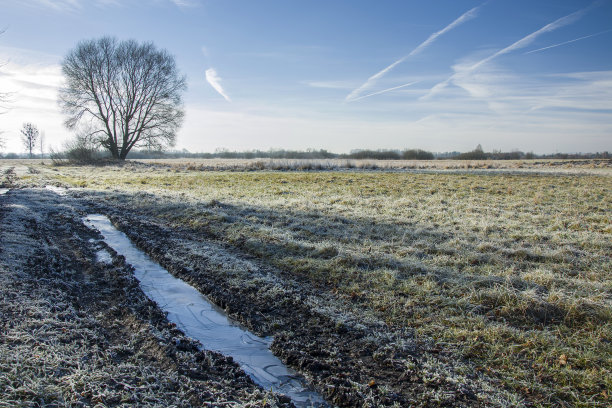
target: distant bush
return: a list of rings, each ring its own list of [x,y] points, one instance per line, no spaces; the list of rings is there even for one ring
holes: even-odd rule
[[[487,155],[483,150],[480,144],[472,151],[468,152],[459,154],[456,158],[456,159],[461,160],[485,160],[487,159]]]
[[[411,150],[406,150],[402,152],[402,159],[407,160],[434,160],[434,154],[430,152],[419,149],[409,149]]]
[[[487,157],[488,159],[497,160],[518,160],[522,159],[526,157],[525,153],[522,152],[517,150],[509,152],[503,152],[499,150],[495,150],[490,153],[487,153]]]
[[[433,153],[419,149],[408,149],[403,151],[393,150],[384,150],[355,150],[347,155],[342,155],[343,158],[358,159],[385,160],[434,160],[435,158]]]
[[[400,160],[401,156],[399,152],[394,150],[357,150],[352,152],[345,157],[355,159],[362,159],[385,160]]]

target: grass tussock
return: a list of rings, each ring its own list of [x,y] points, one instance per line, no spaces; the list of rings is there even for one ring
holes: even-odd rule
[[[421,336],[431,338],[439,345],[472,362],[476,368],[535,406],[609,406],[612,383],[612,206],[609,175],[496,174],[349,172],[204,172],[173,168],[155,170],[67,168],[53,178],[67,185],[132,192],[135,196],[132,206],[146,208],[161,220],[180,227],[199,230],[314,285],[391,326],[413,328]]]

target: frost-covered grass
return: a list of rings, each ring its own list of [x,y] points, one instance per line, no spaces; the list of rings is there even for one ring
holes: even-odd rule
[[[219,354],[198,350],[196,343],[185,336],[165,319],[163,312],[146,297],[123,260],[115,257],[113,265],[95,262],[95,251],[104,245],[96,240],[101,238],[82,224],[80,208],[50,192],[39,189],[12,191],[0,198],[0,407],[98,407],[121,406],[156,407],[224,406],[241,407],[273,407],[288,406],[274,395],[256,388],[236,364]]]
[[[267,159],[255,158],[253,159],[142,159],[137,162],[158,165],[170,166],[175,169],[213,171],[296,170],[300,171],[307,170],[417,170],[425,171],[432,170],[488,170],[522,172],[541,172],[597,174],[609,174],[612,169],[612,161],[601,159],[559,160],[546,159],[528,160],[387,160],[359,159]]]
[[[131,192],[147,191],[155,195],[139,197],[132,205],[150,206],[161,197],[155,216],[177,225],[199,229],[314,285],[394,327],[414,327],[419,335],[435,339],[440,348],[452,350],[508,389],[541,406],[608,406],[612,387],[612,177],[607,173],[586,175],[481,173],[297,172],[202,172],[199,168],[130,166],[126,167],[45,169],[39,174],[24,176],[32,181],[42,177],[68,185],[101,190],[112,189]]]

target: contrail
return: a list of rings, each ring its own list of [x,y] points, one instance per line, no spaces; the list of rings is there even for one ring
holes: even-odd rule
[[[409,83],[394,87],[379,91],[362,96],[352,99],[352,101],[356,101],[362,99],[372,96],[388,92],[394,90],[406,87],[413,85],[420,81],[414,81]]]
[[[409,58],[423,51],[435,41],[438,37],[442,35],[463,23],[477,16],[477,11],[482,5],[470,9],[444,28],[432,34],[422,43],[414,49],[407,55],[401,58],[377,73],[368,78],[366,82],[351,92],[345,99],[348,102],[359,99],[358,96],[362,91],[370,87],[373,83],[395,67]]]
[[[226,101],[231,102],[231,100],[222,87],[220,83],[221,79],[217,74],[216,70],[213,68],[209,68],[206,72],[206,80]]]
[[[463,14],[458,18],[450,24],[441,30],[434,33],[429,37],[422,43],[412,51],[405,58],[415,55],[421,52],[434,42],[438,37],[453,29],[463,23],[477,16],[477,11],[483,5],[472,8]]]
[[[536,38],[545,33],[550,32],[570,24],[580,19],[589,11],[602,3],[598,0],[587,7],[560,18],[544,26],[538,30],[526,36],[512,44],[477,62],[461,72],[457,72],[444,81],[437,84],[425,95],[420,99],[425,99],[430,97],[444,88],[454,79],[461,75],[472,72],[486,63],[500,56],[521,48],[525,47],[535,40]]]
[[[529,51],[523,54],[525,55],[542,51],[553,48],[571,43],[585,39],[601,35],[612,31],[612,29],[610,29],[601,32],[585,36],[571,40],[560,43],[545,47],[530,51]]]

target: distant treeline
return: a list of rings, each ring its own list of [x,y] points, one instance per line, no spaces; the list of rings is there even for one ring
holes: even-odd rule
[[[348,153],[333,153],[323,149],[319,150],[310,149],[305,151],[285,150],[255,150],[238,152],[220,149],[212,153],[193,153],[186,150],[164,152],[134,151],[130,153],[130,158],[136,159],[141,158],[195,158],[250,159],[260,158],[265,159],[353,159],[390,160],[442,160],[446,159],[459,160],[510,160],[533,159],[608,159],[612,156],[607,152],[587,153],[566,153],[544,154],[539,155],[532,152],[513,151],[505,152],[497,149],[487,153],[479,146],[470,152],[430,152],[422,149],[384,150],[355,149]]]
[[[270,150],[230,151],[226,149],[219,149],[212,153],[195,153],[185,150],[173,151],[131,150],[128,159],[182,158],[205,159],[219,158],[224,159],[253,159],[257,158],[268,159],[348,159],[395,160],[503,160],[540,159],[607,159],[611,158],[610,152],[584,153],[566,153],[544,154],[539,155],[532,152],[513,151],[505,152],[497,149],[486,153],[479,144],[474,150],[467,152],[431,152],[420,149],[390,150],[381,149],[377,150],[361,149],[356,149],[348,153],[333,153],[323,149],[318,150],[310,149],[305,151],[287,150],[280,149],[276,150]],[[29,158],[29,154],[21,154],[9,153],[4,155],[0,154],[0,158],[10,159]],[[59,152],[59,155],[69,157],[71,152]],[[104,152],[98,151],[95,156],[104,156]],[[35,158],[40,158],[40,155],[34,155]]]
[[[211,158],[234,159],[252,159],[256,158],[279,159],[363,159],[386,160],[432,160],[436,158],[434,153],[419,149],[399,150],[354,150],[347,154],[343,154],[333,153],[326,150],[315,150],[311,149],[304,151],[282,150],[270,150],[266,151],[258,150],[245,151],[241,152],[220,149],[212,153],[191,153],[186,150],[166,152],[158,152],[136,151],[130,153],[130,158],[152,158],[156,157],[177,158]]]

